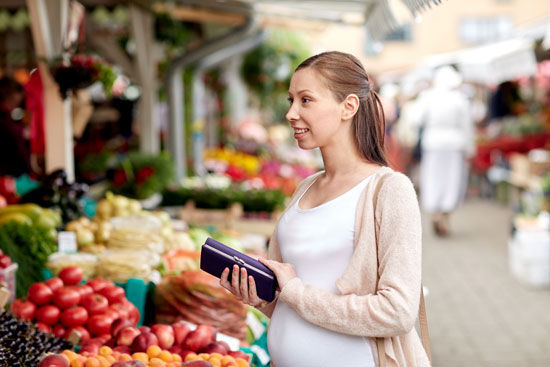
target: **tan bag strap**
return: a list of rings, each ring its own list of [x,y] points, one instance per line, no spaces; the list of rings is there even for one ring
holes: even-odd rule
[[[427,317],[424,297],[423,288],[421,284],[420,304],[419,309],[418,316],[420,327],[421,341],[430,362],[431,364],[431,356],[429,335],[428,328]],[[386,367],[386,356],[385,351],[384,338],[376,338],[376,341],[378,352],[379,367]]]
[[[431,356],[429,336],[427,318],[424,296],[423,291],[423,286],[421,285],[420,299],[420,303],[419,307],[418,316],[420,327],[421,340],[426,353],[431,364]],[[386,356],[385,351],[384,338],[376,338],[376,342],[377,346],[378,354],[379,367],[386,367]],[[388,175],[386,174],[380,178],[379,184],[375,190],[374,195],[374,208],[376,213],[376,206],[379,192],[381,188],[383,182]]]

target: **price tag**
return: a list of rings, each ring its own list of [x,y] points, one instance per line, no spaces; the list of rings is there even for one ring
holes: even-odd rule
[[[77,252],[77,248],[76,235],[74,232],[66,231],[60,231],[62,232],[58,232],[58,252],[65,253],[72,253]]]
[[[262,364],[262,365],[266,365],[270,361],[270,357],[266,351],[264,349],[257,345],[252,345],[250,348],[256,355]]]
[[[255,340],[259,339],[263,334],[265,330],[265,329],[264,325],[260,322],[252,312],[248,312],[246,319],[246,323],[250,328],[254,336]]]
[[[239,339],[230,336],[222,333],[217,333],[216,336],[216,340],[226,342],[229,346],[231,350],[237,350],[239,347],[240,343]]]

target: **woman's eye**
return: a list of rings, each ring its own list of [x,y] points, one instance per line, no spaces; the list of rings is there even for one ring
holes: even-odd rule
[[[311,101],[312,100],[306,97],[303,97],[302,99],[302,103],[307,103]]]
[[[287,99],[290,104],[294,103],[293,102],[293,98],[290,97],[288,98]]]

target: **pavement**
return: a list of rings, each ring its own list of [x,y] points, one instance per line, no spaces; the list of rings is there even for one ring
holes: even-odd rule
[[[428,290],[426,301],[431,343],[433,367],[550,367],[550,288],[533,288],[518,281],[509,271],[508,260],[508,241],[511,225],[512,209],[489,199],[468,199],[451,217],[452,236],[442,239],[434,236],[428,216],[423,216],[423,281]]]

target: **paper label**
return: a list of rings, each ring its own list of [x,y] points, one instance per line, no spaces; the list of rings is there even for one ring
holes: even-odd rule
[[[270,357],[266,351],[264,349],[257,345],[252,345],[250,348],[256,355],[262,364],[265,365],[270,362]]]
[[[77,246],[76,235],[74,232],[66,231],[60,231],[62,232],[58,232],[58,252],[65,253],[72,253],[77,252]]]
[[[216,336],[216,340],[225,342],[229,345],[231,350],[235,350],[239,349],[240,343],[239,339],[226,335],[222,333],[217,333]]]
[[[264,325],[260,322],[252,312],[248,312],[246,319],[246,323],[250,328],[254,336],[255,340],[259,339],[263,334],[265,330],[265,329]]]

